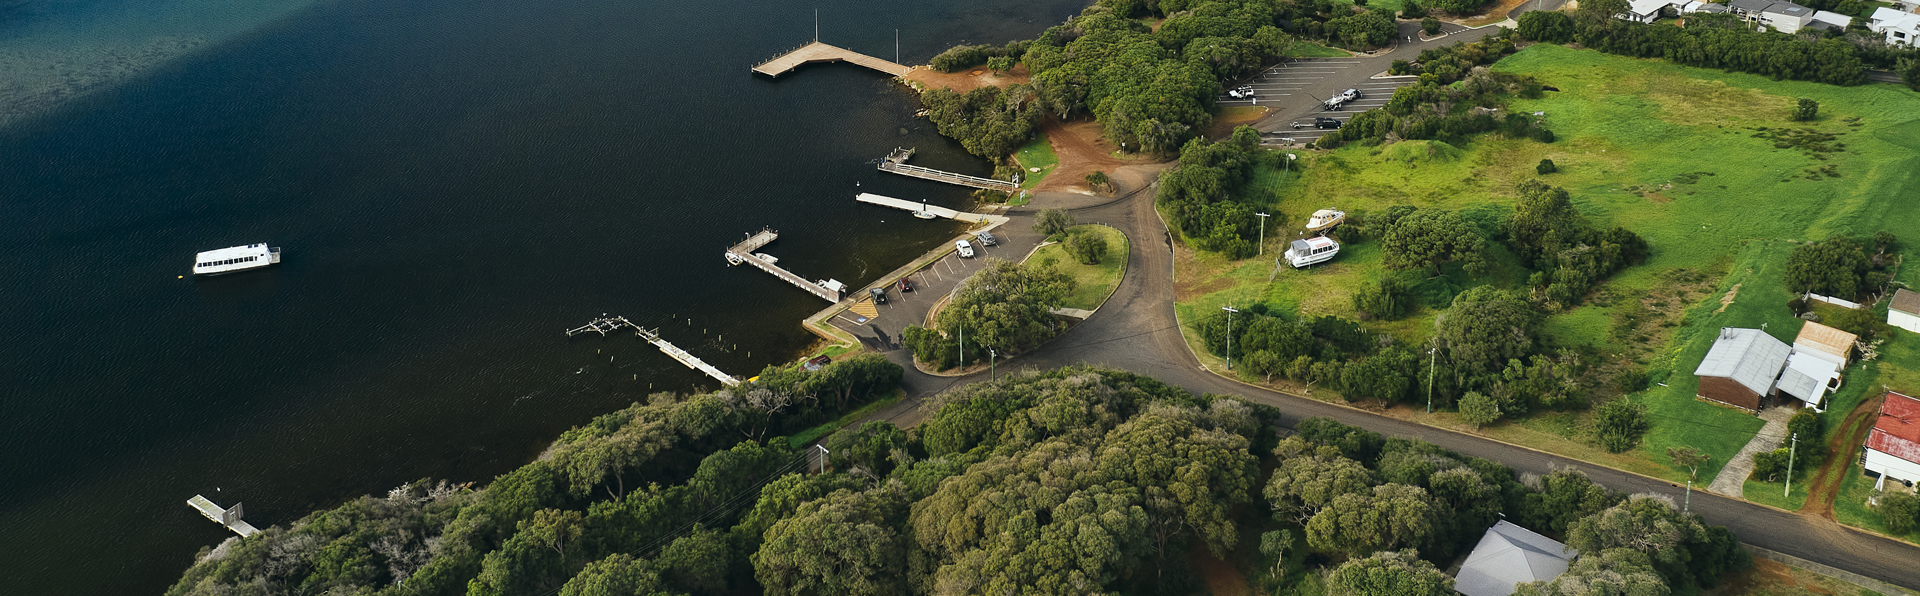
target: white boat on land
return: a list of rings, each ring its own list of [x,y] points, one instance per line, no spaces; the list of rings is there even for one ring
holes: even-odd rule
[[[260,268],[280,263],[281,259],[281,247],[269,247],[265,242],[201,252],[197,254],[192,272],[196,275],[218,275]]]
[[[1307,223],[1306,230],[1316,232],[1331,228],[1344,221],[1345,212],[1332,209],[1323,209],[1314,212]]]
[[[1294,240],[1283,254],[1283,259],[1291,265],[1297,268],[1302,268],[1330,260],[1339,252],[1340,245],[1332,239],[1322,236],[1317,237]]]

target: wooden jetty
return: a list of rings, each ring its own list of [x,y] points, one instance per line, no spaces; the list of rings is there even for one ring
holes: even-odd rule
[[[243,537],[248,537],[258,533],[258,529],[242,519],[244,513],[242,503],[237,503],[231,508],[223,509],[201,495],[196,495],[186,502],[208,519],[219,523]]]
[[[844,284],[836,280],[829,279],[816,281],[809,281],[804,278],[782,268],[753,252],[778,238],[778,233],[764,227],[760,232],[750,235],[746,240],[727,249],[724,256],[730,265],[748,264],[773,274],[777,277],[832,303],[838,303],[845,288]]]
[[[893,76],[904,76],[914,68],[816,41],[806,45],[776,57],[752,68],[753,72],[775,77],[789,72],[803,64],[827,62],[848,62],[883,72]]]
[[[683,350],[675,346],[670,342],[661,338],[656,330],[648,330],[643,328],[635,327],[637,334],[656,346],[663,352],[687,366],[709,375],[729,387],[736,386],[740,383],[738,379],[726,373]]]
[[[937,170],[903,163],[913,154],[913,149],[897,148],[882,161],[878,169],[885,171],[913,177],[975,188],[998,191],[1011,194],[1019,191],[1018,184],[1013,182],[965,175]]]
[[[586,325],[565,331],[569,337],[586,332],[597,332],[604,336],[609,332],[627,328],[633,329],[637,336],[645,339],[676,360],[693,369],[703,372],[729,386],[739,385],[739,380],[683,350],[660,337],[657,330],[648,330],[630,321],[623,316],[609,317],[603,314],[602,318],[597,318]]]
[[[924,211],[935,216],[975,223],[987,222],[989,216],[975,213],[963,212],[948,208],[867,193],[862,193],[856,196],[856,200],[860,202],[896,208],[909,211]]]

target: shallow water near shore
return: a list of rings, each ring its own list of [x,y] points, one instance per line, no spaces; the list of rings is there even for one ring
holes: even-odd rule
[[[248,15],[218,12],[219,0],[148,4],[132,19],[115,3],[26,1],[0,14],[0,55],[167,38],[197,40],[135,64],[66,63],[74,77],[102,79],[24,107],[0,131],[0,337],[0,560],[8,561],[0,593],[139,594],[163,592],[198,551],[231,535],[185,505],[197,493],[225,506],[241,501],[255,526],[286,525],[311,511],[424,477],[483,482],[530,459],[560,431],[655,392],[718,386],[630,336],[566,338],[561,332],[602,314],[624,315],[735,375],[794,358],[815,339],[798,322],[826,304],[757,270],[726,267],[721,249],[765,224],[783,233],[767,250],[800,275],[864,285],[958,230],[852,200],[859,191],[966,208],[965,190],[876,172],[871,163],[896,146],[918,147],[914,163],[980,175],[989,167],[911,116],[918,101],[883,75],[850,65],[813,65],[775,80],[749,74],[747,67],[812,38],[812,8],[767,1],[697,5],[602,0],[346,1],[267,5]],[[950,44],[1027,38],[1080,9],[1082,1],[881,4],[846,0],[819,4],[821,40],[889,59],[898,28],[902,62],[923,63]],[[285,248],[285,263],[270,270],[206,279],[183,278],[196,251],[261,241]]]

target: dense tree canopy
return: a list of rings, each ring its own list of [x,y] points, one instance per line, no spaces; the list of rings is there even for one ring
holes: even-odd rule
[[[990,349],[1003,357],[1031,350],[1065,330],[1065,324],[1051,314],[1073,290],[1075,279],[1046,263],[1024,264],[990,258],[988,264],[967,280],[935,317],[937,330],[910,325],[903,333],[904,342],[919,360],[945,368],[962,362],[978,363],[988,359]]]

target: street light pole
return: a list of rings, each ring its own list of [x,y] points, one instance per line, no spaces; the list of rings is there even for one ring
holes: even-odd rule
[[[1222,310],[1227,311],[1228,325],[1228,331],[1226,339],[1226,364],[1227,370],[1232,371],[1231,360],[1232,321],[1232,314],[1240,312],[1231,307],[1222,306]]]
[[[1686,513],[1690,511],[1690,495],[1692,480],[1690,479],[1687,484],[1685,501],[1683,503],[1683,513]]]
[[[1264,230],[1266,226],[1265,221],[1271,215],[1261,212],[1257,212],[1256,215],[1262,218],[1260,228],[1260,242],[1257,253],[1257,257],[1263,255],[1264,247]]]
[[[1435,369],[1435,364],[1437,361],[1437,347],[1430,346],[1429,385],[1428,390],[1427,411],[1428,415],[1432,413],[1432,401],[1433,381]]]
[[[994,376],[994,367],[997,361],[997,351],[993,348],[989,346],[990,358],[990,380],[993,380]]]

